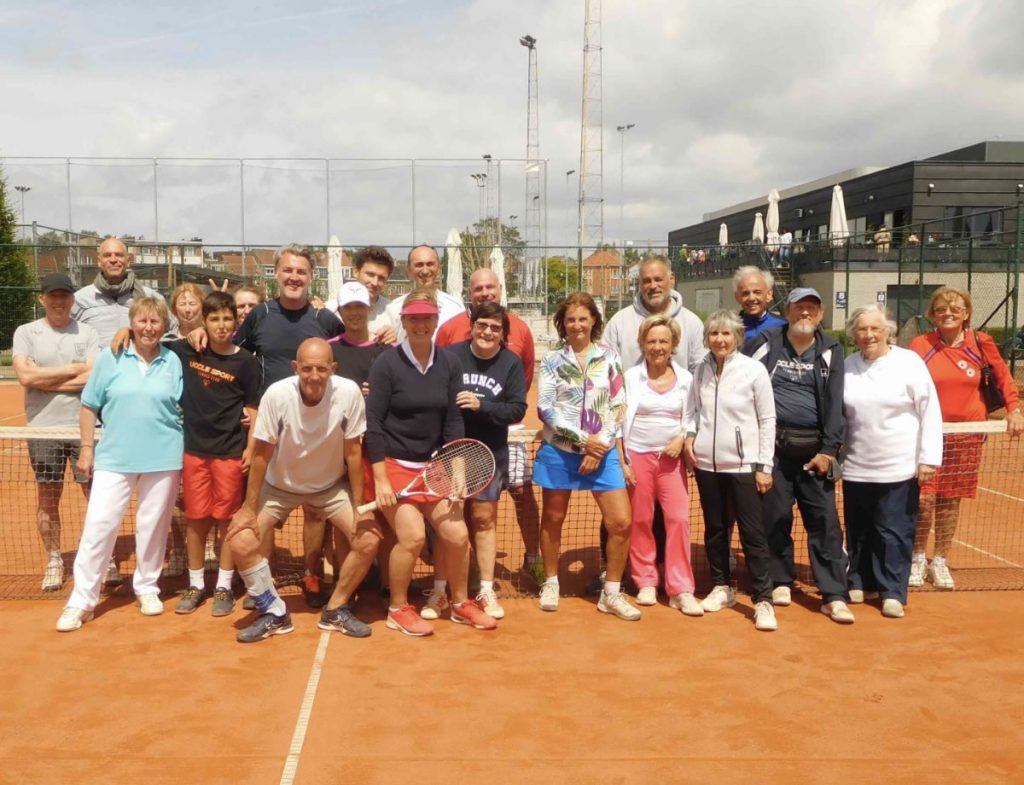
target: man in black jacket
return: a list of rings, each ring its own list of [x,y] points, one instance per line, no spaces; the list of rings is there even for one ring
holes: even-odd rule
[[[772,557],[773,603],[780,606],[790,605],[795,571],[792,532],[794,500],[799,507],[807,535],[812,572],[823,599],[822,612],[838,623],[853,623],[854,617],[848,607],[847,562],[835,500],[835,484],[838,469],[837,456],[843,439],[843,406],[844,353],[838,342],[819,329],[823,314],[820,295],[811,288],[795,288],[786,300],[787,326],[772,328],[749,340],[742,351],[765,364],[772,381],[777,413],[776,453],[772,489],[764,496],[764,520]]]

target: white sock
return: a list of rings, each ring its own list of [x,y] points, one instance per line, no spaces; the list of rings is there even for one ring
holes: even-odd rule
[[[261,614],[270,613],[276,616],[284,616],[287,611],[285,604],[278,594],[274,585],[268,561],[264,558],[256,565],[248,570],[239,572],[247,588],[248,594],[253,597],[257,609]]]
[[[557,576],[553,576],[545,578],[545,584],[554,586],[557,590],[559,587],[559,580]]]
[[[48,552],[48,560],[51,562],[61,562],[62,560],[61,554],[60,550],[54,550]]]
[[[190,569],[188,569],[190,586],[202,590],[205,586],[204,570],[201,568],[197,570]]]
[[[604,592],[606,596],[612,596],[621,593],[621,582],[604,581]]]
[[[446,593],[447,583],[446,579],[439,580],[435,579],[433,582],[433,593],[436,595],[443,595]]]
[[[493,591],[493,580],[480,580],[480,592],[489,591]]]
[[[234,570],[219,569],[217,578],[216,587],[218,589],[223,589],[230,590],[234,574]]]

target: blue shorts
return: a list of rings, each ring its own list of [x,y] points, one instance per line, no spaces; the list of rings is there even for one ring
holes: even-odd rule
[[[610,449],[595,471],[588,474],[580,474],[579,467],[584,455],[565,451],[544,443],[538,451],[534,462],[533,477],[534,483],[545,489],[558,490],[612,491],[625,489],[626,485],[616,449]]]

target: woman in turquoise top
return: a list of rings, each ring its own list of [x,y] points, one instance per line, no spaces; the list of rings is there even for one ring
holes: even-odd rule
[[[602,331],[603,319],[591,295],[580,292],[568,296],[555,314],[554,323],[562,343],[543,360],[539,373],[538,412],[543,424],[543,441],[535,459],[533,481],[543,489],[541,545],[546,577],[540,592],[540,609],[556,612],[559,605],[558,571],[561,531],[573,490],[591,490],[609,534],[606,578],[597,609],[625,620],[638,620],[641,612],[629,603],[620,588],[629,548],[631,510],[622,469],[622,447],[619,429],[627,406],[621,362],[616,352],[606,345],[597,343]]]
[[[133,491],[137,490],[136,535],[136,567],[132,583],[143,615],[159,615],[163,610],[157,585],[164,559],[169,525],[178,488],[183,452],[183,432],[178,402],[182,393],[182,366],[177,356],[159,343],[170,320],[164,301],[149,297],[133,300],[129,314],[133,340],[128,349],[116,357],[109,348],[102,352],[82,393],[80,471],[93,474],[92,488],[74,568],[74,589],[57,623],[58,631],[74,631],[91,618],[99,599],[100,583]],[[103,438],[97,444],[95,428],[98,417],[102,418]]]

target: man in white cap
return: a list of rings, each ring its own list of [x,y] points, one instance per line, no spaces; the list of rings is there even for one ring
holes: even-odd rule
[[[433,292],[436,296],[438,311],[438,328],[451,319],[465,313],[466,309],[462,300],[443,291],[439,286],[440,268],[440,259],[435,248],[427,244],[420,244],[410,251],[407,260],[407,276],[416,288],[422,288]],[[400,343],[406,336],[402,326],[401,311],[407,295],[403,295],[389,304],[386,315],[389,322],[396,332],[396,343]]]
[[[371,296],[368,288],[358,281],[349,281],[342,285],[337,295],[337,312],[345,325],[345,332],[329,340],[339,376],[350,379],[360,386],[365,396],[367,389],[366,384],[370,368],[376,358],[390,348],[389,344],[379,342],[375,336],[371,334],[370,319],[372,313]]]
[[[371,245],[358,250],[353,258],[353,264],[355,271],[355,280],[366,288],[369,296],[368,329],[374,340],[379,343],[389,345],[395,343],[396,337],[387,312],[389,301],[383,292],[394,269],[395,262],[390,253],[383,246]],[[324,307],[344,320],[338,309],[340,304],[337,299],[326,301]]]
[[[788,294],[786,310],[787,326],[768,329],[744,345],[743,352],[766,365],[771,379],[777,415],[773,485],[764,498],[764,522],[771,553],[774,606],[788,606],[791,602],[791,588],[796,576],[792,532],[794,500],[799,507],[807,534],[811,567],[823,601],[821,611],[838,623],[854,623],[854,617],[848,606],[847,561],[835,500],[835,483],[839,475],[838,453],[843,437],[844,352],[840,344],[820,328],[823,316],[821,297],[815,289],[797,287]]]

